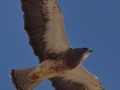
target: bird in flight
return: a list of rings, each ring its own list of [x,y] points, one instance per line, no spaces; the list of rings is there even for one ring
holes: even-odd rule
[[[29,43],[33,50],[35,55],[38,57],[39,61],[39,65],[31,67],[18,69],[11,69],[10,74],[11,80],[17,90],[31,90],[35,87],[46,78],[51,81],[52,85],[55,89],[56,90],[105,90],[96,76],[95,76],[90,73],[81,65],[83,61],[83,60],[93,51],[88,48],[77,48],[73,49],[70,45],[67,38],[65,33],[62,15],[62,13],[58,4],[56,0],[20,0],[21,2],[21,8],[24,14],[23,16],[24,20],[24,29],[26,32],[29,38]]]

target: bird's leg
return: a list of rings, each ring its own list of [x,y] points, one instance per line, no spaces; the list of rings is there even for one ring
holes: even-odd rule
[[[41,79],[40,75],[41,73],[41,69],[38,65],[36,68],[27,75],[27,79],[28,78],[32,80],[37,80]]]
[[[41,79],[40,74],[40,72],[35,72],[37,73],[33,73],[33,75],[31,77],[32,80],[37,80]]]

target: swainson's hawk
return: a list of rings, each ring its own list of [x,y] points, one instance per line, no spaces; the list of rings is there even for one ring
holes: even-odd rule
[[[24,19],[24,28],[29,38],[29,42],[33,50],[35,55],[39,57],[38,58],[40,62],[38,66],[20,69],[12,69],[10,73],[11,79],[16,89],[17,90],[31,90],[43,80],[47,78],[51,81],[53,86],[54,86],[55,90],[104,90],[99,80],[93,75],[83,68],[81,64],[84,59],[93,51],[87,48],[77,48],[73,49],[70,45],[67,39],[65,32],[62,18],[62,14],[58,4],[56,0],[21,0],[21,8],[24,13],[23,17]]]

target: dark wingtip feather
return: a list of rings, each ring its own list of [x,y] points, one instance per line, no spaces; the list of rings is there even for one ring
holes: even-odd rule
[[[13,83],[15,88],[17,89],[15,90],[19,90],[16,88],[21,88],[17,86],[19,85],[18,84],[14,74],[15,70],[13,69],[11,69],[10,74],[9,74],[11,82]],[[24,89],[19,89],[22,90]]]
[[[11,81],[11,82],[15,84],[15,80],[16,82],[14,74],[14,70],[13,68],[10,72],[9,77],[10,75]]]

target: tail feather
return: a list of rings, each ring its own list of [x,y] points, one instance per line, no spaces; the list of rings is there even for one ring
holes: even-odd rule
[[[11,80],[14,85],[16,89],[17,90],[31,90],[43,80],[44,79],[42,79],[35,81],[32,80],[27,77],[28,74],[34,69],[35,69],[36,65],[35,67],[26,68],[20,69],[12,69],[10,73]]]

